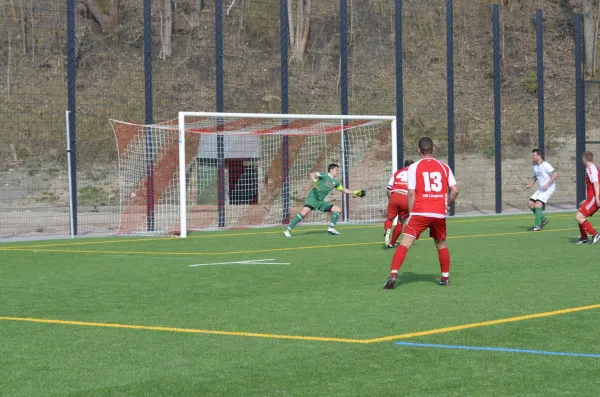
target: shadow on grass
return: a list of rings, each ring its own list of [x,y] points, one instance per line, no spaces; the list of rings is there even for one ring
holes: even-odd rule
[[[435,275],[429,274],[423,274],[411,272],[404,272],[400,271],[399,274],[396,285],[399,286],[415,282],[428,282],[437,284],[439,277]]]
[[[580,237],[565,237],[567,236],[561,238],[564,239],[568,241],[573,244],[577,244],[577,243],[580,239]],[[593,240],[589,239],[590,243]],[[582,245],[586,245],[584,244],[579,244]]]

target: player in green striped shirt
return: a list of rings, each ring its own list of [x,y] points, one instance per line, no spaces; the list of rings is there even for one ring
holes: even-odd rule
[[[291,237],[291,230],[305,217],[313,210],[317,210],[323,212],[332,212],[331,219],[328,230],[328,234],[337,235],[341,234],[334,228],[340,215],[341,209],[337,206],[325,201],[326,196],[334,189],[338,190],[346,194],[353,194],[359,197],[363,197],[367,194],[365,190],[358,190],[352,191],[342,186],[340,182],[336,179],[339,173],[339,166],[333,163],[328,166],[328,173],[311,172],[310,176],[313,182],[313,187],[309,193],[305,201],[304,207],[301,212],[296,215],[284,233],[285,237]]]

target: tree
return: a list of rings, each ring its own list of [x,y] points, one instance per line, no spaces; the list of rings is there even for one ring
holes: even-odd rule
[[[172,55],[172,47],[173,25],[173,17],[174,1],[170,0],[163,0],[163,6],[160,12],[161,28],[161,56],[164,60],[167,57]]]
[[[295,10],[294,10],[292,0],[288,0],[288,10],[289,32],[291,51],[291,59],[302,60],[306,48],[309,35],[311,18],[311,12],[312,0],[297,0]]]
[[[585,53],[585,73],[590,76],[595,76],[596,53],[598,30],[598,24],[600,16],[600,10],[598,15],[595,19],[593,9],[598,0],[569,0],[569,5],[580,9],[583,16],[584,39]]]
[[[119,20],[119,14],[120,0],[106,0],[102,5],[96,0],[82,0],[82,2],[87,8],[87,9],[98,23],[103,32],[111,32],[118,26]]]
[[[190,28],[195,29],[199,27],[201,22],[201,13],[204,7],[204,0],[188,0],[189,10],[190,8],[189,19]]]

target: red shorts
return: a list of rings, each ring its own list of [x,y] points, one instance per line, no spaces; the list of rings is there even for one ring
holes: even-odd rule
[[[580,206],[578,210],[580,213],[586,217],[590,217],[600,208],[596,205],[595,198],[593,197],[591,198],[587,198]]]
[[[387,208],[387,218],[391,220],[398,216],[400,220],[404,220],[408,218],[408,200],[407,195],[399,193],[392,193],[390,196]]]
[[[430,237],[438,241],[446,239],[446,218],[438,218],[415,215],[411,215],[406,222],[404,229],[404,234],[411,236],[417,239],[419,238],[420,234],[428,228],[430,229]]]

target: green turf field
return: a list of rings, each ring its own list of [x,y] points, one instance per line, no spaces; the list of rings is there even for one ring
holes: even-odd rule
[[[578,230],[572,214],[551,214],[544,232],[528,232],[534,216],[449,219],[448,223],[452,287],[437,287],[440,269],[432,240],[422,239],[410,249],[395,291],[382,290],[394,250],[382,248],[382,225],[339,226],[340,236],[327,236],[325,226],[297,227],[291,240],[283,237],[281,228],[191,234],[189,239],[159,238],[122,238],[40,241],[0,245],[0,396],[350,396],[597,396],[600,370],[600,245],[574,245]],[[396,342],[507,349],[498,351],[400,345]],[[536,354],[554,352],[565,355]]]

